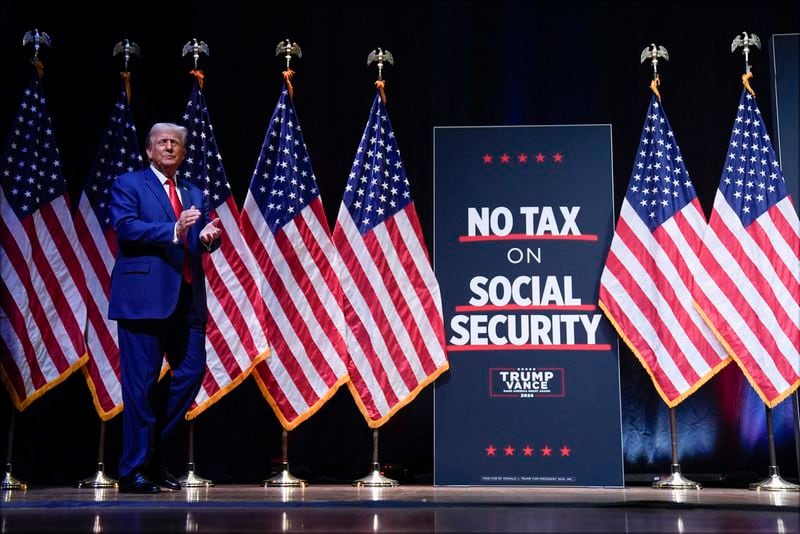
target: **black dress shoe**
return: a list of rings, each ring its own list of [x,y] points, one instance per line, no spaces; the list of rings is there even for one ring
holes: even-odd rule
[[[182,487],[178,480],[170,473],[167,471],[162,471],[159,476],[155,477],[156,483],[161,486],[167,488],[171,490],[181,490]]]
[[[160,487],[151,481],[146,475],[141,472],[136,471],[126,476],[121,477],[119,481],[119,493],[126,493],[149,494],[160,493]]]

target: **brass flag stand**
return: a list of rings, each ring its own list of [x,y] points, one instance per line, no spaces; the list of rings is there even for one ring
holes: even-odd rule
[[[197,488],[214,486],[213,481],[204,478],[197,475],[195,471],[194,450],[194,420],[188,421],[189,427],[189,440],[188,451],[187,474],[179,479],[182,488]]]
[[[9,426],[9,431],[7,445],[7,455],[5,465],[5,474],[3,479],[0,483],[0,490],[4,491],[13,490],[26,490],[28,485],[15,478],[12,473],[12,450],[16,409],[12,406],[11,410],[12,410]]]
[[[781,478],[777,464],[773,428],[772,411],[767,405],[766,409],[767,425],[769,448],[769,456],[770,464],[768,468],[769,472],[768,477],[758,482],[750,484],[749,489],[759,491],[800,491],[800,485],[791,483]]]
[[[373,429],[373,447],[372,470],[370,474],[353,482],[352,486],[367,487],[395,487],[400,484],[395,480],[384,476],[380,471],[380,466],[378,460],[378,429]]]
[[[677,440],[676,409],[672,406],[669,410],[672,460],[671,467],[671,472],[668,477],[654,481],[652,487],[656,489],[682,490],[683,489],[701,489],[702,485],[686,478],[682,475],[680,464],[678,463]]]
[[[82,480],[77,483],[77,488],[92,488],[96,489],[117,487],[118,481],[107,476],[104,471],[104,448],[106,428],[106,422],[101,419],[100,426],[98,453],[97,470],[94,476]]]
[[[282,429],[282,457],[281,470],[279,474],[264,481],[264,487],[305,487],[307,483],[305,480],[298,478],[292,475],[289,470],[288,453],[288,433],[286,429]]]

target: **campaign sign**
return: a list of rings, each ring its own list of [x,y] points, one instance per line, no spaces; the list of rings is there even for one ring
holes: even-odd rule
[[[434,267],[442,293],[450,371],[438,379],[434,388],[434,484],[441,485],[623,486],[618,336],[597,306],[600,276],[614,230],[611,125],[578,125],[574,126],[442,127],[434,128]]]

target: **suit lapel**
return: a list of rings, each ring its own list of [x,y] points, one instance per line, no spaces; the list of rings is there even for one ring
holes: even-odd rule
[[[183,209],[187,209],[191,206],[191,202],[190,193],[188,188],[182,180],[178,185],[178,189]]]

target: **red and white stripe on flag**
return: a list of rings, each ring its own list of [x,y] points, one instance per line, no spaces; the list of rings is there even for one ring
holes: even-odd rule
[[[601,278],[599,305],[626,344],[640,361],[666,405],[674,407],[690,395],[730,361],[725,350],[694,308],[691,291],[693,274],[698,268],[698,257],[706,224],[695,190],[660,98],[654,93],[650,101],[626,194]]]
[[[96,411],[102,420],[109,420],[122,410],[117,322],[107,319],[108,297],[110,290],[110,275],[114,264],[118,246],[108,214],[110,190],[117,175],[123,172],[142,169],[143,161],[137,142],[137,135],[130,106],[128,90],[129,86],[123,76],[115,103],[99,143],[94,162],[82,191],[78,209],[73,218],[83,258],[81,264],[87,285],[87,323],[85,336],[89,359],[82,369],[93,398]]]
[[[623,203],[619,219],[601,279],[599,304],[623,340],[641,362],[661,397],[669,407],[675,407],[730,362],[727,354],[694,308],[691,293],[691,281],[698,264],[697,254],[700,249],[706,221],[696,197],[652,232],[626,198]]]
[[[244,204],[241,219],[242,232],[263,274],[262,293],[266,302],[270,357],[256,367],[254,376],[262,392],[284,429],[291,430],[314,414],[348,380],[344,336],[344,320],[341,308],[341,289],[334,266],[337,259],[319,195],[273,234],[256,199],[249,191]]]
[[[792,204],[780,166],[755,98],[746,85],[742,92],[717,193],[699,257],[702,268],[695,277],[694,296],[698,309],[768,407],[773,407],[800,387],[800,222]]]
[[[786,196],[745,227],[722,193],[718,190],[700,258],[703,268],[696,278],[695,297],[698,308],[740,367],[753,387],[768,407],[774,407],[800,387],[800,223],[790,197]]]
[[[223,231],[223,236],[219,250],[203,256],[206,279],[206,291],[208,307],[208,322],[206,332],[206,372],[197,396],[185,417],[192,420],[249,376],[255,367],[269,355],[266,333],[265,309],[259,286],[260,275],[256,262],[243,238],[238,224],[239,214],[232,194],[211,213],[211,219],[218,217]]]
[[[203,73],[192,71],[195,82],[183,116],[183,124],[188,128],[186,156],[177,174],[203,190],[211,219],[218,218],[223,232],[220,247],[212,253],[203,256],[208,314],[205,345],[206,351],[206,369],[200,389],[186,415],[187,419],[195,418],[247,378],[258,363],[268,355],[264,306],[259,287],[260,275],[254,259],[241,234],[239,226],[239,214],[225,173],[209,113],[202,90]]]
[[[79,245],[85,259],[82,263],[87,286],[87,297],[86,302],[87,324],[85,337],[87,348],[91,357],[82,370],[86,377],[91,391],[96,410],[102,420],[109,420],[122,411],[122,399],[119,369],[119,349],[117,341],[117,322],[107,318],[110,275],[114,264],[117,248],[117,243],[113,228],[108,224],[105,229],[100,224],[87,196],[82,194],[74,220]]]
[[[340,276],[343,288],[348,350],[350,354],[350,389],[370,428],[378,428],[401,408],[413,400],[423,388],[448,369],[439,286],[431,267],[414,204],[410,203],[362,236],[346,205],[341,205],[333,238],[342,261]]]
[[[0,355],[0,374],[16,408],[21,411],[87,362],[83,334],[86,318],[86,310],[83,293],[85,283],[74,245],[77,241],[66,193],[55,197],[49,202],[41,205],[35,212],[20,219],[8,202],[5,191],[0,189],[0,268],[2,272],[0,318],[0,332],[2,336]]]
[[[20,411],[82,366],[87,359],[83,334],[86,325],[85,282],[76,246],[77,240],[53,128],[40,80],[41,72],[32,68],[32,78],[23,95],[14,126],[9,133],[0,164],[0,306],[0,375],[16,408]]]

